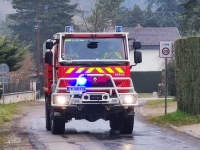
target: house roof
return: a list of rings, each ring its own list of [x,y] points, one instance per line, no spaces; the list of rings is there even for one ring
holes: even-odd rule
[[[181,37],[177,28],[175,27],[142,27],[138,28],[130,27],[123,27],[123,31],[125,32],[129,32],[129,38],[133,38],[137,40],[138,41],[140,41],[142,45],[159,45],[159,42],[162,41],[174,41],[180,38]]]

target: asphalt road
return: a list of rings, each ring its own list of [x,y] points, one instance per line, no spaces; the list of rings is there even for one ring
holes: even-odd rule
[[[170,150],[200,150],[200,140],[185,134],[166,128],[160,127],[150,124],[143,119],[139,114],[135,116],[135,123],[134,130],[133,134],[129,135],[121,135],[116,131],[110,131],[109,123],[108,121],[100,120],[91,123],[85,120],[73,120],[66,124],[65,134],[61,135],[52,135],[50,131],[46,131],[45,127],[45,123],[44,102],[34,102],[31,107],[25,109],[24,113],[21,117],[17,118],[11,128],[12,132],[10,138],[11,138],[3,148],[4,149],[8,150],[12,149],[17,150],[56,150]]]

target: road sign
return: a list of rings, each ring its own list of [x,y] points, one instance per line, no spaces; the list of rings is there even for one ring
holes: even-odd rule
[[[6,73],[6,75],[9,71],[9,68],[7,64],[3,63],[1,63],[0,66],[0,73]]]
[[[1,64],[0,65],[0,83],[3,84],[3,94],[2,92],[3,98],[3,105],[4,103],[4,85],[7,84],[8,84],[8,79],[7,75],[9,72],[9,68],[7,64],[3,63]]]
[[[8,75],[8,73],[2,72],[0,72],[0,77],[7,77]]]
[[[160,47],[159,54],[160,58],[168,58],[172,57],[173,46],[173,42],[171,41],[161,41],[160,43]]]
[[[0,76],[0,83],[2,84],[5,83],[3,84],[8,84],[8,79],[9,78],[5,77]]]

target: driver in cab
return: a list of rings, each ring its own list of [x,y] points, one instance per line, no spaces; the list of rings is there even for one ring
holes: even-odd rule
[[[115,47],[113,45],[109,45],[108,47],[108,51],[105,53],[103,58],[106,59],[122,59],[122,57],[119,51],[113,48]]]
[[[72,46],[70,46],[67,51],[66,54],[67,58],[78,58],[80,56],[78,54],[74,52]]]

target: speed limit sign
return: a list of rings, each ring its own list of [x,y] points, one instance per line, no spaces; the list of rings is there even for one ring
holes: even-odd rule
[[[160,58],[167,58],[172,57],[173,46],[173,42],[171,41],[161,41],[160,43],[160,47],[159,54]]]

